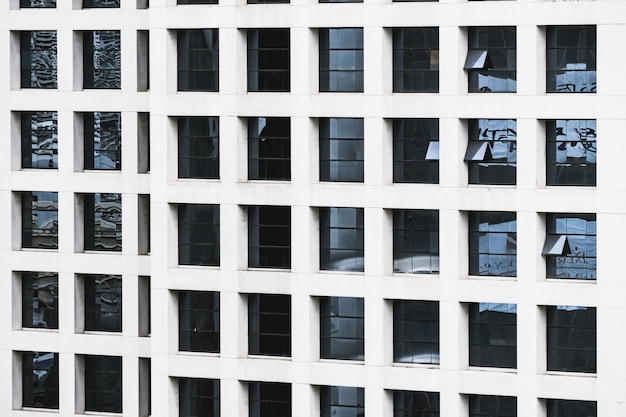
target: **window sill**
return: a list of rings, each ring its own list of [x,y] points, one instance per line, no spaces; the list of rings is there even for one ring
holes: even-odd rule
[[[510,374],[517,374],[518,370],[515,368],[506,368],[490,367],[472,366],[468,366],[468,370],[471,371],[488,372],[492,372]]]
[[[546,282],[556,283],[577,284],[595,284],[597,283],[597,279],[567,278],[546,277]]]
[[[417,368],[426,369],[440,369],[440,364],[428,363],[423,363],[403,362],[393,362],[393,367]]]
[[[577,372],[571,371],[573,372],[563,371],[551,371],[547,370],[545,375],[550,376],[557,376],[574,377],[578,377],[597,378],[597,373],[595,372]]]
[[[512,281],[517,281],[517,276],[494,275],[468,275],[466,279],[479,280],[491,280],[491,281],[495,280]]]
[[[293,357],[289,356],[275,355],[252,354],[248,354],[247,358],[250,359],[255,359],[274,360],[287,361],[291,361]]]
[[[218,358],[222,355],[218,352],[210,352],[190,351],[179,351],[181,350],[177,351],[177,355],[181,355],[201,357],[211,357]]]
[[[363,360],[343,359],[321,358],[319,359],[320,363],[344,364],[365,365],[365,361]]]

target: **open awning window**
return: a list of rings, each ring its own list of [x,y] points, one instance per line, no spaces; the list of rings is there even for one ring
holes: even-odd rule
[[[562,256],[571,254],[571,252],[567,237],[566,235],[547,235],[545,243],[542,252],[543,255]]]
[[[488,141],[473,141],[469,142],[464,160],[467,161],[485,161],[493,159],[489,145]]]
[[[489,57],[488,50],[482,50],[479,49],[475,50],[469,50],[464,67],[464,69],[469,70],[482,70],[487,69],[491,67],[491,62]]]
[[[430,141],[427,150],[425,157],[425,160],[439,160],[439,142],[437,141]]]

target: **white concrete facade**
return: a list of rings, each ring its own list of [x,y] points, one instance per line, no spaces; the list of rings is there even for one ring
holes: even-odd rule
[[[81,0],[58,0],[56,9],[19,9],[19,1],[3,0],[0,13],[0,180],[0,288],[0,416],[31,417],[54,414],[63,416],[112,414],[84,411],[83,355],[122,356],[124,417],[148,416],[161,417],[178,416],[178,377],[220,379],[221,417],[248,417],[248,380],[292,383],[292,416],[320,417],[319,386],[365,387],[365,415],[393,417],[393,390],[440,392],[441,417],[468,417],[468,394],[517,396],[517,416],[546,417],[546,398],[597,401],[597,417],[626,417],[626,333],[620,328],[626,321],[625,283],[620,261],[626,228],[626,183],[619,168],[625,159],[626,91],[622,70],[626,64],[626,2],[621,0],[572,1],[548,0],[401,2],[366,0],[362,3],[319,4],[314,0],[292,0],[290,4],[246,4],[245,0],[221,0],[219,5],[178,5],[172,0],[123,0],[119,9],[81,9]],[[546,186],[545,119],[597,119],[599,150],[596,187]],[[545,93],[546,25],[595,25],[597,29],[597,92],[592,94]],[[547,279],[543,247],[546,235],[546,213],[597,213],[597,281]],[[546,368],[546,306],[558,305],[597,307],[597,373],[547,372]],[[515,26],[517,30],[517,93],[471,94],[465,69],[468,26]],[[513,186],[468,185],[468,169],[464,157],[468,141],[468,118],[517,119],[517,184]],[[517,276],[512,278],[468,276],[468,211],[505,211],[517,213]],[[468,302],[517,303],[517,369],[469,367]],[[439,27],[439,93],[392,93],[392,27]],[[440,143],[439,184],[393,184],[392,125],[393,118],[438,118]],[[393,299],[434,300],[440,303],[440,365],[393,364]],[[439,209],[440,274],[393,274],[393,209]],[[318,28],[363,27],[364,37],[364,93],[319,93]],[[319,121],[322,116],[364,118],[364,183],[319,182]],[[319,271],[319,207],[364,207],[364,273]],[[365,361],[320,360],[319,300],[323,296],[348,296],[365,298]],[[246,28],[290,28],[290,93],[248,93],[246,81]],[[246,117],[291,118],[291,181],[248,181]],[[290,358],[248,356],[248,293],[290,294],[292,298],[292,353]],[[248,269],[247,206],[254,205],[291,206],[291,269]],[[219,92],[177,92],[176,29],[219,28]],[[177,116],[219,116],[219,180],[177,179]],[[220,291],[220,354],[178,352],[177,290]],[[220,204],[220,267],[178,266],[178,203]],[[79,112],[122,111],[122,171],[82,171]],[[123,276],[122,333],[81,331],[80,274],[118,274]],[[122,193],[122,252],[112,253],[82,250],[81,193]],[[81,30],[121,30],[121,90],[82,90]],[[20,89],[19,31],[56,30],[58,38],[58,90]],[[19,111],[58,111],[58,170],[20,169]],[[21,271],[59,272],[59,330],[21,329]],[[58,250],[21,249],[20,191],[58,191]],[[59,409],[52,411],[21,407],[21,351],[59,352]],[[142,31],[149,31],[149,90],[142,75]],[[149,115],[150,171],[145,172],[145,119]],[[144,208],[150,204],[150,252],[146,249]],[[150,335],[146,330],[145,303],[149,285]]]

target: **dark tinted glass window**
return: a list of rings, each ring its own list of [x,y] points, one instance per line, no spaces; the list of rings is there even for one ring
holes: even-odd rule
[[[83,8],[119,8],[120,6],[120,0],[83,0]]]
[[[58,249],[58,193],[54,192],[26,192],[22,194],[22,248],[54,249]]]
[[[439,92],[439,28],[394,28],[393,33],[393,91],[398,93],[423,92]]]
[[[363,119],[357,118],[321,118],[319,122],[320,170],[320,181],[363,182],[364,178],[364,136]]]
[[[85,315],[84,328],[87,331],[97,331],[122,332],[122,277],[119,275],[85,275],[82,277],[84,286],[84,311]]]
[[[575,93],[579,92],[586,93],[596,93],[596,26],[549,26],[546,31],[547,41],[547,57],[546,92]]]
[[[93,112],[93,113],[83,113],[84,121],[84,169],[89,170],[121,170],[121,113],[117,112]]]
[[[84,250],[110,251],[122,251],[122,195],[117,193],[97,193],[84,195]]]
[[[469,417],[517,417],[517,400],[515,397],[488,395],[469,395]]]
[[[439,212],[435,210],[393,210],[394,232],[393,243],[394,261],[394,272],[407,273],[439,273]]]
[[[516,120],[506,119],[474,119],[469,121],[469,138],[465,159],[468,164],[468,178],[470,184],[481,184],[512,185],[516,184],[516,137],[517,127]]]
[[[440,394],[437,392],[411,391],[394,391],[394,417],[439,417],[440,403]]]
[[[51,272],[22,272],[22,327],[27,328],[35,328],[58,329],[58,274]]]
[[[58,359],[58,353],[46,352],[22,352],[22,407],[28,407],[54,409],[59,409],[59,382]]]
[[[266,355],[287,356],[291,356],[291,297],[287,295],[259,294],[250,294],[248,297],[248,312],[249,316],[248,327],[249,353],[253,355]]]
[[[320,269],[325,270],[364,272],[364,221],[362,208],[331,208],[319,208],[320,226]]]
[[[560,399],[547,399],[547,417],[597,417],[597,403],[593,401],[564,400]]]
[[[178,30],[177,35],[178,53],[177,57],[178,73],[178,91],[218,91],[219,87],[218,81],[219,67],[219,44],[218,29],[194,29],[192,30]]]
[[[249,241],[248,252],[248,263],[249,267],[277,268],[290,268],[291,252],[291,211],[290,207],[269,206],[254,206],[248,208],[248,237]]]
[[[57,88],[57,31],[31,31],[31,32],[20,32],[21,76],[21,88]]]
[[[511,276],[517,276],[516,249],[517,236],[516,229],[516,213],[510,212],[469,212],[469,251],[470,275]]]
[[[290,33],[289,29],[252,29],[247,31],[248,43],[248,91],[263,91],[288,92],[290,89]]]
[[[212,379],[184,378],[179,378],[179,417],[220,417],[220,381]]]
[[[83,88],[88,89],[117,89],[121,88],[121,54],[120,31],[89,31],[83,32]]]
[[[596,257],[597,253],[596,244],[596,214],[556,213],[557,214],[546,214],[547,234],[543,254],[546,255],[547,277],[552,278],[596,280]]]
[[[319,65],[320,75],[319,88],[321,92],[363,92],[363,28],[333,28],[331,29],[319,29]]]
[[[393,350],[394,362],[409,363],[439,364],[439,302],[432,301],[394,300],[393,305]]]
[[[403,182],[414,183],[430,183],[435,184],[439,182],[439,119],[394,119],[393,124],[393,153],[394,163],[393,172],[394,182],[399,183]]]
[[[292,403],[291,384],[283,383],[259,382],[251,382],[248,384],[249,390],[249,400],[250,404],[249,417],[291,417],[292,413]]]
[[[122,358],[111,356],[84,356],[85,372],[85,411],[90,411],[122,413]]]
[[[576,306],[550,306],[546,308],[547,314],[547,367],[549,371],[596,373],[596,308]]]
[[[55,8],[57,0],[20,0],[20,7],[23,8]]]
[[[257,117],[259,118],[248,118],[248,179],[253,180],[290,180],[290,139],[291,135],[289,118],[275,118]]]
[[[516,27],[469,27],[468,32],[468,55],[465,66],[468,71],[469,79],[469,92],[516,92]]]
[[[476,366],[506,368],[516,368],[517,363],[516,356],[517,335],[516,328],[517,306],[513,304],[491,303],[471,303],[469,307],[470,324],[469,333],[469,366]]]
[[[184,265],[197,265],[218,266],[220,258],[220,210],[218,205],[186,204],[181,204],[178,208],[178,222],[179,264]]]
[[[179,328],[179,351],[206,352],[218,353],[220,350],[220,301],[218,292],[190,291],[179,291],[178,296]]]
[[[320,389],[320,413],[321,417],[363,417],[365,414],[364,405],[364,388],[339,386],[322,386]]]
[[[179,178],[192,178],[215,179],[219,178],[219,117],[178,117],[178,174]]]
[[[546,156],[547,164],[546,170],[547,176],[546,181],[547,185],[596,186],[597,134],[597,125],[596,120],[547,120],[546,124],[547,146]]]
[[[364,299],[351,297],[322,297],[320,301],[320,340],[321,344],[320,357],[326,359],[364,360]]]
[[[23,112],[21,115],[21,152],[22,168],[58,168],[58,112]]]

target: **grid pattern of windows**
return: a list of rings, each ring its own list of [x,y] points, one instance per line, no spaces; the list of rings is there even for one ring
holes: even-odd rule
[[[515,397],[489,395],[469,395],[469,417],[517,417],[517,401]]]
[[[258,355],[291,356],[291,297],[287,295],[263,294],[250,294],[248,297],[248,330],[249,354]]]
[[[364,360],[364,299],[351,297],[322,297],[320,300],[320,341],[321,345],[320,354],[321,358],[327,359]]]
[[[517,276],[517,228],[516,213],[504,212],[470,212],[469,217],[469,261],[470,275],[511,276]]]
[[[393,28],[393,91],[397,93],[435,93],[439,91],[439,28]]]
[[[512,185],[516,184],[517,142],[516,144],[517,126],[516,120],[474,119],[469,121],[469,137],[468,146],[465,158],[468,164],[468,179],[470,184],[481,184]]]
[[[547,47],[546,70],[546,91],[564,93],[596,93],[596,26],[586,25],[588,26],[548,26],[546,30]]]
[[[193,291],[178,291],[179,341],[179,350],[184,351],[218,353],[220,350],[220,300],[218,292]]]
[[[21,88],[57,88],[57,31],[30,31],[30,32],[20,32],[21,72]]]
[[[469,79],[469,92],[516,92],[516,27],[470,27],[468,31],[469,47],[465,67],[468,71]]]
[[[289,29],[256,29],[247,31],[248,43],[248,91],[288,92],[290,89],[290,33]]]
[[[363,28],[331,28],[329,29],[319,29],[319,74],[320,78],[319,85],[320,92],[363,92]]]
[[[469,307],[469,366],[476,366],[506,368],[516,368],[517,364],[517,306],[513,304],[493,303],[471,303]]]
[[[58,193],[54,192],[26,192],[22,194],[22,248],[53,249],[58,249]]]
[[[546,256],[547,278],[596,280],[596,214],[552,213],[546,215],[547,232],[543,252]]]
[[[177,30],[178,54],[177,60],[178,72],[178,91],[202,91],[213,92],[218,91],[219,87],[218,81],[219,69],[219,42],[218,29],[190,29],[190,30]]]
[[[249,241],[248,250],[248,267],[277,268],[283,268],[288,269],[291,265],[291,218],[290,207],[268,206],[256,206],[248,208],[248,237]]]
[[[24,112],[20,113],[21,121],[21,164],[22,168],[51,168],[56,169],[58,166],[58,113],[54,111],[43,111],[41,112]]]
[[[283,417],[291,417],[292,413],[292,405],[291,384],[267,382],[251,382],[248,384],[249,390],[249,402],[250,406],[249,417],[268,417],[272,416]]]
[[[178,378],[179,390],[179,417],[195,417],[199,416],[208,417],[220,417],[220,384],[219,380],[194,378]]]
[[[83,88],[88,89],[121,89],[121,39],[119,30],[98,30],[96,31],[87,31],[83,32]]]
[[[405,273],[439,273],[439,213],[435,210],[393,210],[394,234],[393,242],[394,258],[394,272]]]
[[[248,118],[248,180],[283,180],[287,181],[291,179],[291,164],[290,160],[291,142],[290,118],[262,117]]]
[[[97,193],[84,195],[84,249],[95,251],[122,251],[122,198],[121,194],[115,193]]]
[[[394,417],[412,417],[416,416],[423,417],[440,417],[440,396],[438,392],[412,391],[402,391],[398,390],[393,392],[394,412]]]
[[[219,117],[178,117],[178,178],[187,178],[219,179]]]
[[[36,408],[59,409],[59,388],[58,353],[48,352],[22,352],[22,406]]]
[[[407,363],[439,364],[439,302],[433,301],[393,300],[393,354],[394,362]]]
[[[86,275],[82,276],[84,288],[84,311],[85,315],[84,328],[87,331],[97,331],[122,332],[122,277],[119,275]]]
[[[596,185],[597,135],[597,125],[596,120],[547,120],[546,125],[546,144],[547,176],[546,181],[547,185],[592,186]]]
[[[35,328],[58,329],[58,274],[51,272],[21,272],[22,284],[22,327],[27,328]]]
[[[219,206],[215,205],[182,204],[178,206],[178,239],[179,261],[179,265],[197,265],[218,266],[220,258],[220,224],[219,219],[220,213]]]
[[[121,113],[117,112],[95,112],[84,114],[84,168],[87,170],[121,170]]]
[[[558,371],[596,373],[596,308],[579,306],[547,306],[546,310],[547,318],[547,370],[552,371]]]
[[[320,413],[321,417],[332,417],[336,416],[347,417],[363,417],[365,412],[365,402],[364,389],[359,387],[335,386],[322,386],[320,389]]]
[[[319,120],[320,170],[320,181],[351,182],[364,182],[364,136],[363,119],[351,118],[324,118]]]
[[[394,119],[393,124],[393,181],[397,183],[426,183],[437,184],[439,180],[439,119]]]
[[[85,411],[120,413],[122,412],[122,357],[110,356],[93,356],[84,356],[85,388]]]
[[[319,209],[320,225],[320,269],[326,270],[362,272],[364,268],[364,217],[362,208],[342,208],[332,207]]]

